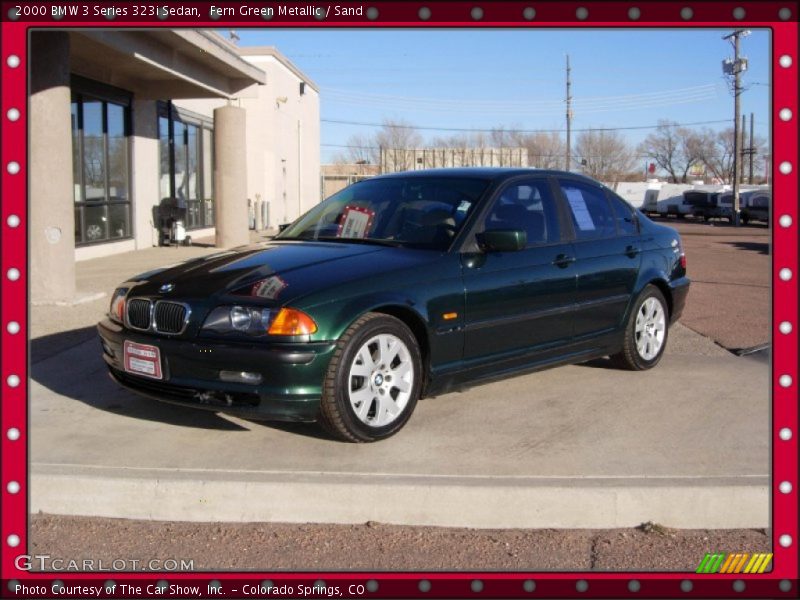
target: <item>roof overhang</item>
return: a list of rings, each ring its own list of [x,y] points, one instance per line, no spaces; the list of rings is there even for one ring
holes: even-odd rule
[[[266,73],[243,59],[212,32],[197,30],[150,29],[146,30],[91,30],[69,30],[71,40],[70,59],[72,72],[132,91],[141,99],[175,98],[231,98],[253,84],[266,84]]]

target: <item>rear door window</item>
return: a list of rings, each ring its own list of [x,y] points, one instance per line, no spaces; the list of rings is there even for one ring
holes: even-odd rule
[[[638,224],[636,220],[633,208],[621,198],[612,193],[608,193],[614,211],[618,235],[633,235],[638,233]]]
[[[616,232],[615,216],[612,210],[605,192],[602,188],[578,181],[566,179],[558,179],[559,185],[569,208],[575,230],[576,238],[580,240],[597,239],[615,236]]]

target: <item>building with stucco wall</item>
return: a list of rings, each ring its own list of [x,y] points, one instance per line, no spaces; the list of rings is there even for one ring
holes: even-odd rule
[[[267,202],[270,227],[293,219],[319,201],[319,92],[315,84],[274,48],[243,49],[213,31],[184,29],[118,30],[40,30],[31,34],[29,55],[29,238],[31,267],[30,300],[38,303],[75,301],[75,262],[158,245],[164,214],[182,220],[192,238],[214,236],[218,247],[229,247],[248,242],[248,199]]]
[[[247,196],[250,201],[268,202],[268,226],[289,222],[312,207],[320,199],[320,103],[319,90],[314,82],[294,65],[274,47],[247,47],[237,49],[238,54],[246,61],[266,73],[267,85],[253,85],[238,96],[236,105],[247,109]],[[175,101],[178,106],[206,114],[225,104],[224,100],[195,99]],[[272,140],[268,145],[261,142],[266,139]]]

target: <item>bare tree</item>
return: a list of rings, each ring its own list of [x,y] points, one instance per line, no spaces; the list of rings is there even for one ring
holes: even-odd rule
[[[515,145],[523,147],[527,149],[528,153],[529,166],[546,169],[553,169],[560,168],[563,164],[563,159],[565,151],[565,143],[561,138],[558,133],[553,132],[549,133],[539,132],[540,133],[517,134],[517,140]]]
[[[384,155],[377,161],[382,165],[391,165],[389,171],[400,171],[414,168],[414,154],[413,150],[421,147],[423,143],[423,138],[413,125],[401,120],[384,120],[382,128],[375,133],[375,144]]]
[[[355,134],[348,139],[345,149],[334,157],[334,164],[376,164],[379,159],[379,150],[374,141],[371,137],[360,134]]]
[[[380,164],[388,167],[389,171],[400,170],[406,170],[413,167],[414,155],[413,150],[421,147],[423,142],[422,137],[414,126],[404,121],[387,119],[383,121],[382,127],[372,135],[355,134],[349,138],[344,151],[336,156],[335,162],[339,164],[346,163],[361,163]]]
[[[693,130],[680,126],[674,122],[661,120],[656,131],[648,135],[639,148],[640,152],[655,161],[656,165],[668,173],[670,179],[673,183],[686,182],[690,171],[694,165],[701,161],[699,154],[702,144]]]
[[[595,130],[582,132],[578,135],[575,149],[577,153],[585,163],[583,169],[586,174],[598,180],[609,182],[619,181],[622,176],[630,172],[634,167],[636,159],[634,153],[621,134],[615,131]]]

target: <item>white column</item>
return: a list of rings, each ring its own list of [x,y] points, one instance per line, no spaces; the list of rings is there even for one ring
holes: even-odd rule
[[[247,244],[249,240],[248,207],[247,200],[246,138],[245,109],[232,106],[225,106],[214,110],[215,176],[216,246],[226,248]]]
[[[32,32],[30,46],[30,102],[29,125],[30,158],[29,173],[29,242],[31,262],[30,293],[32,302],[73,301],[75,293],[75,245],[74,212],[69,63],[70,39],[66,32]]]

